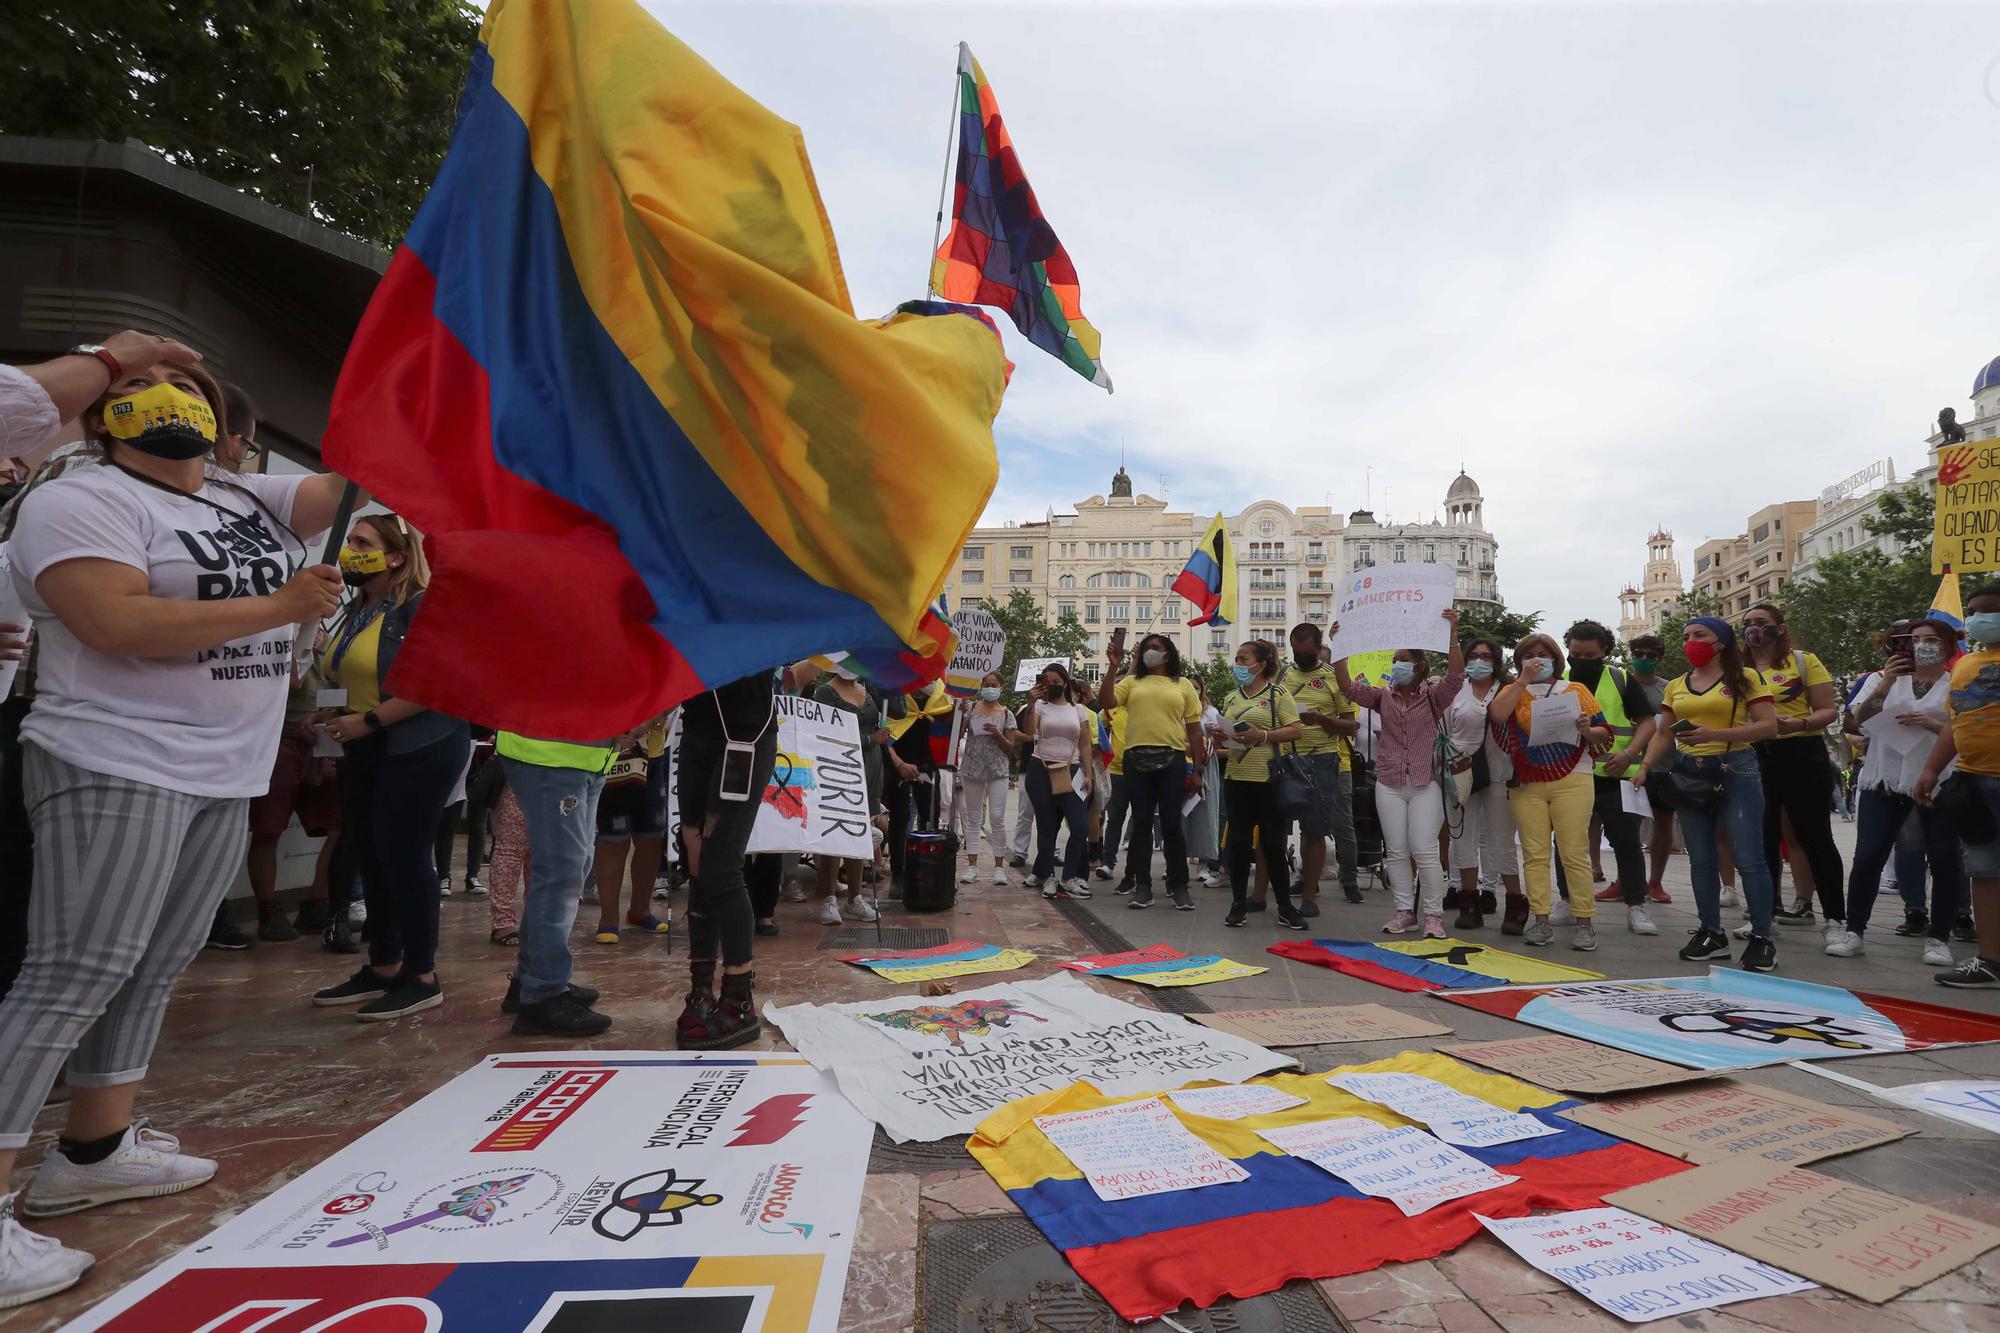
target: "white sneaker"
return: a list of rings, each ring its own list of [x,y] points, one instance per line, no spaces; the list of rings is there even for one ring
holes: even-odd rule
[[[1954,960],[1948,944],[1943,941],[1932,939],[1927,941],[1922,953],[1922,960],[1923,965],[1948,968],[1954,966]]]
[[[1825,938],[1824,953],[1829,956],[1844,958],[1851,958],[1863,955],[1865,951],[1865,945],[1861,936],[1848,930],[1827,931]]]
[[[1753,929],[1750,923],[1745,922],[1734,929],[1731,933],[1737,940],[1747,940],[1752,936]]]
[[[1032,876],[1028,881],[1031,888],[1038,888],[1044,898],[1052,901],[1058,898],[1062,886],[1058,880],[1052,876],[1046,880],[1037,882]]]
[[[1085,880],[1079,877],[1065,882],[1062,887],[1072,898],[1088,899],[1092,896],[1092,892]]]
[[[367,909],[364,900],[357,898],[352,901],[348,909],[348,917],[350,926],[361,926],[367,922]]]
[[[9,1309],[37,1301],[73,1286],[91,1269],[95,1261],[91,1254],[64,1246],[54,1238],[28,1230],[15,1217],[16,1194],[0,1195],[0,1309]]]
[[[1721,889],[1720,906],[1726,909],[1739,908],[1743,907],[1744,903],[1740,893],[1736,887],[1726,885]]]
[[[879,919],[879,913],[873,905],[865,899],[857,897],[847,902],[843,910],[847,920],[872,923]]]
[[[996,886],[1006,887],[1010,882],[1006,869],[1000,866],[996,866],[992,875],[992,883]]]
[[[822,925],[840,925],[843,919],[838,899],[834,897],[823,898],[818,920]]]
[[[452,896],[451,880],[449,876],[443,876],[440,880],[440,898],[448,898]]]
[[[59,1216],[117,1200],[158,1197],[183,1191],[207,1182],[219,1169],[214,1161],[180,1153],[177,1139],[152,1129],[141,1119],[128,1128],[117,1149],[100,1162],[79,1166],[52,1147],[20,1199],[19,1212],[26,1217]]]
[[[1222,886],[1226,881],[1226,875],[1219,871],[1209,871],[1199,876],[1199,882],[1203,887],[1212,889]]]
[[[1570,927],[1576,924],[1572,908],[1566,898],[1558,898],[1552,905],[1549,917],[1549,924],[1553,927]]]
[[[1649,936],[1658,934],[1658,930],[1645,905],[1632,905],[1627,908],[1628,928],[1635,934]]]
[[[959,883],[968,885],[973,883],[976,878],[976,868],[969,864],[959,875]]]

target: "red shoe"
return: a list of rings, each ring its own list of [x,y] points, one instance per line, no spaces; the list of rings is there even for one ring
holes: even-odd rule
[[[1649,886],[1648,895],[1649,901],[1656,903],[1669,903],[1673,901],[1672,897],[1661,885]]]
[[[1622,890],[1618,881],[1613,881],[1605,888],[1595,893],[1595,900],[1601,902],[1613,902],[1620,901],[1622,897]]]

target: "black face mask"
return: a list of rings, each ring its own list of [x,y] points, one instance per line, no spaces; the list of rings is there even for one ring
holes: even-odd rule
[[[376,576],[376,572],[360,572],[348,570],[342,570],[342,578],[347,587],[359,588],[371,581]]]
[[[1306,652],[1294,651],[1294,661],[1301,670],[1312,670],[1318,666],[1320,654],[1317,650]]]
[[[1572,658],[1570,665],[1570,676],[1572,680],[1585,685],[1586,688],[1594,690],[1600,681],[1606,664],[1602,659],[1594,660],[1585,660]]]
[[[135,437],[118,441],[122,445],[164,460],[184,461],[204,456],[210,449],[212,444],[191,427],[176,425],[154,427]]]

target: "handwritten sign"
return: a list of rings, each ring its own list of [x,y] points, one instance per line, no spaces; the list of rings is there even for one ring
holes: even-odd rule
[[[1565,1036],[1552,1035],[1499,1041],[1439,1046],[1439,1053],[1494,1069],[1549,1089],[1598,1095],[1712,1078],[1710,1071],[1689,1070],[1628,1052]]]
[[[1233,1120],[1291,1109],[1308,1103],[1306,1099],[1265,1084],[1248,1083],[1244,1084],[1181,1089],[1165,1095],[1182,1111],[1215,1119]]]
[[[1972,573],[2000,569],[2000,441],[1990,439],[1939,449],[1932,568],[1934,575],[1946,572]]]
[[[1234,1011],[1191,1015],[1200,1024],[1235,1033],[1266,1047],[1287,1047],[1378,1040],[1407,1040],[1449,1034],[1450,1029],[1408,1013],[1377,1004]]]
[[[1793,1166],[1898,1140],[1914,1132],[1896,1124],[1778,1090],[1725,1082],[1695,1088],[1670,1090],[1574,1107],[1560,1114],[1580,1124],[1692,1162],[1709,1163],[1753,1155]]]
[[[1404,1118],[1426,1123],[1444,1142],[1481,1148],[1560,1132],[1533,1116],[1508,1111],[1430,1078],[1404,1073],[1342,1073],[1329,1076],[1325,1081],[1367,1101],[1387,1107]]]
[[[1006,640],[1004,631],[995,617],[981,606],[962,606],[952,617],[952,627],[957,636],[957,645],[944,677],[945,688],[955,697],[964,698],[977,694],[982,677],[999,669],[1005,654]]]
[[[1645,1322],[1758,1297],[1794,1294],[1817,1289],[1816,1284],[1661,1224],[1617,1208],[1604,1207],[1513,1219],[1493,1219],[1474,1213],[1485,1228],[1530,1265],[1562,1282],[1603,1309],[1630,1322]]]
[[[1440,564],[1394,564],[1369,567],[1340,579],[1336,585],[1336,614],[1339,630],[1332,643],[1332,656],[1337,659],[1377,650],[1424,649],[1441,652],[1449,650],[1451,629],[1440,613],[1453,605],[1455,573],[1452,567]]]
[[[1258,1136],[1289,1154],[1312,1162],[1363,1193],[1389,1200],[1406,1216],[1414,1216],[1450,1200],[1509,1185],[1517,1180],[1411,1126],[1388,1129],[1367,1118],[1349,1117],[1307,1124],[1258,1129]]]
[[[1099,1198],[1110,1201],[1248,1181],[1249,1173],[1191,1132],[1157,1099],[1145,1099],[1084,1111],[1036,1118],[1034,1123],[1083,1174]]]
[[[2000,1229],[1864,1186],[1852,1184],[1811,1171],[1747,1157],[1699,1167],[1606,1196],[1606,1203],[1656,1220],[1870,1302],[1881,1303],[1945,1274],[2000,1245]]]
[[[1893,1087],[1876,1087],[1871,1089],[1875,1094],[1895,1104],[2000,1134],[2000,1080],[1940,1080]]]
[[[1035,684],[1039,675],[1050,665],[1062,665],[1067,671],[1071,666],[1071,659],[1067,657],[1025,658],[1018,662],[1013,688],[1017,692],[1027,691]]]
[[[830,857],[870,858],[873,854],[872,825],[856,714],[800,696],[780,695],[775,698],[778,753],[748,841],[748,852],[807,852]]]

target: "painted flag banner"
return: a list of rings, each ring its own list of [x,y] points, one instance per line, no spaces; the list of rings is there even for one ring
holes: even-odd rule
[[[493,1054],[234,1215],[65,1327],[95,1333],[347,1333],[431,1330],[530,1333],[611,1329],[760,1330],[764,1333],[836,1333],[873,1130],[826,1076],[788,1053],[531,1050]]]
[[[1600,980],[1602,973],[1566,966],[1460,939],[1448,938],[1375,943],[1340,939],[1285,940],[1268,947],[1269,953],[1321,966],[1392,989],[1414,993],[1458,989],[1484,989],[1506,985]]]
[[[1064,969],[1088,973],[1100,969],[1135,963],[1155,962],[1188,958],[1184,952],[1170,945],[1159,944],[1139,949],[1111,954],[1083,956],[1056,965]]]
[[[922,951],[922,956],[883,957],[856,957],[849,960],[897,983],[913,983],[969,975],[1017,970],[1036,960],[1036,954],[1014,948],[960,942],[931,951]]]
[[[1202,1080],[1237,1082],[1295,1063],[1252,1043],[1190,1022],[1180,1015],[1145,1009],[1100,994],[1070,973],[1030,981],[999,984],[941,999],[902,995],[836,1005],[766,1006],[765,1013],[803,1057],[838,1077],[842,1091],[896,1141],[933,1140],[974,1130],[986,1116],[1016,1100],[1086,1080],[1118,1096],[1158,1092]]]
[[[1249,1173],[1185,1129],[1169,1109],[1156,1099],[1143,1099],[1081,1111],[1037,1117],[1034,1124],[1082,1173],[1099,1199],[1116,1200],[1247,1181]]]
[[[1253,1115],[1264,1115],[1306,1104],[1306,1099],[1264,1083],[1251,1082],[1237,1085],[1223,1085],[1185,1088],[1165,1094],[1181,1111],[1214,1119],[1234,1120]]]
[[[1004,309],[1030,342],[1108,391],[1113,387],[1100,359],[1100,334],[1081,314],[1079,281],[1069,256],[1043,214],[1001,116],[992,86],[965,43],[959,44],[959,119],[952,227],[933,259],[931,290],[950,301]]]
[[[1619,1208],[1601,1207],[1535,1217],[1504,1219],[1480,1217],[1482,1225],[1520,1258],[1619,1318],[1635,1323],[1674,1318],[1694,1311],[1766,1296],[1790,1295],[1818,1289],[1817,1284]]]
[[[1170,588],[1196,607],[1198,614],[1187,619],[1189,625],[1209,624],[1219,627],[1234,623],[1238,617],[1238,585],[1233,548],[1224,517],[1218,513]]]
[[[490,7],[470,64],[451,145],[427,198],[378,287],[341,368],[323,455],[426,532],[435,579],[388,683],[397,696],[534,736],[587,739],[615,734],[690,695],[812,654],[848,650],[891,689],[942,674],[952,643],[934,605],[946,574],[998,479],[991,427],[1005,387],[1005,357],[991,326],[958,312],[856,320],[800,131],[740,92],[631,0],[505,0]],[[563,688],[557,690],[524,644],[560,646]]]
[[[1172,987],[1202,984],[1262,974],[1268,969],[1239,963],[1214,954],[1116,965],[1092,969],[1087,975],[1117,978],[1155,987]]]
[[[1386,1129],[1373,1120],[1352,1117],[1303,1125],[1266,1127],[1258,1135],[1290,1155],[1308,1160],[1364,1193],[1390,1201],[1406,1216],[1415,1216],[1448,1201],[1503,1188],[1516,1180],[1411,1125]]]
[[[1405,1118],[1427,1124],[1441,1140],[1461,1146],[1487,1147],[1555,1133],[1551,1126],[1533,1116],[1500,1110],[1487,1102],[1434,1079],[1398,1072],[1394,1073],[1341,1073],[1330,1076],[1327,1081],[1365,1100],[1384,1106]]]
[[[2000,1041],[2000,1018],[1949,1007],[1726,968],[1712,968],[1706,977],[1676,977],[1513,987],[1482,992],[1445,991],[1441,998],[1478,1010],[1691,1068],[1725,1069]]]
[[[1499,1217],[1598,1205],[1606,1192],[1682,1169],[1675,1160],[1574,1125],[1555,1113],[1575,1103],[1505,1077],[1487,1074],[1434,1055],[1412,1052],[1335,1072],[1404,1072],[1438,1080],[1504,1111],[1524,1111],[1552,1125],[1556,1134],[1466,1151],[1465,1155],[1515,1181],[1465,1199],[1443,1201],[1413,1217],[1300,1157],[1275,1151],[1263,1131],[1358,1117],[1384,1130],[1397,1128],[1394,1115],[1314,1076],[1279,1074],[1257,1082],[1303,1099],[1290,1109],[1227,1121],[1172,1108],[1183,1127],[1248,1172],[1251,1179],[1237,1185],[1115,1201],[1100,1200],[1079,1172],[1034,1124],[1036,1117],[1116,1105],[1132,1096],[1081,1085],[1021,1098],[985,1117],[967,1148],[1077,1271],[1127,1320],[1149,1319],[1189,1303],[1203,1308],[1226,1296],[1248,1299],[1298,1278],[1332,1277],[1446,1253],[1480,1232],[1475,1213]]]

